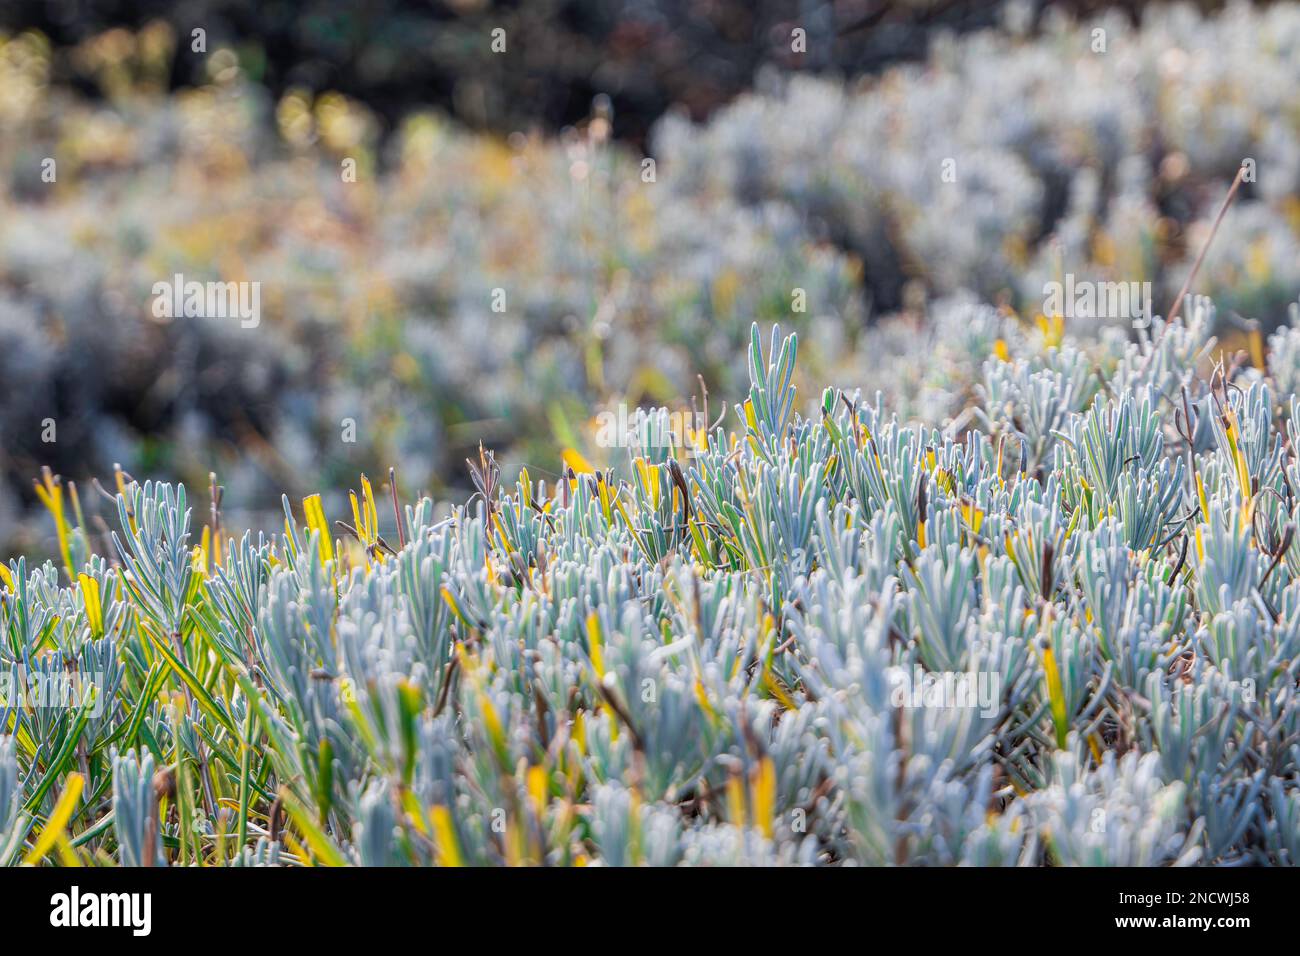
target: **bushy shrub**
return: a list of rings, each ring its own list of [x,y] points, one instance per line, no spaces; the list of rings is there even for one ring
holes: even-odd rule
[[[1300,716],[1294,692],[1300,649],[1296,397],[1273,392],[1276,373],[1196,362],[1212,348],[1213,305],[1194,298],[1187,321],[1159,322],[1096,377],[1103,347],[1060,333],[991,351],[962,425],[906,424],[876,399],[828,388],[812,403],[794,385],[798,338],[751,331],[748,393],[725,425],[664,446],[639,429],[623,470],[569,471],[556,482],[510,481],[487,450],[469,464],[477,494],[441,519],[427,497],[406,505],[395,486],[379,494],[364,477],[345,520],[330,524],[319,496],[284,506],[284,532],[228,534],[217,502],[197,513],[184,487],[118,478],[109,548],[84,518],[89,507],[47,472],[38,487],[58,530],[62,565],[9,562],[0,589],[0,662],[9,690],[0,717],[0,862],[79,859],[130,864],[693,864],[1132,865],[1295,863]],[[79,691],[69,702],[48,697],[54,686]]]

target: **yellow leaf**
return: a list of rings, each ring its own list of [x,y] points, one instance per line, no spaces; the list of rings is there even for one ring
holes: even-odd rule
[[[75,580],[69,541],[70,531],[65,515],[63,504],[63,490],[61,484],[54,477],[48,467],[42,469],[42,480],[33,482],[37,496],[54,518],[60,553],[70,580]]]
[[[301,832],[312,852],[327,866],[338,867],[346,865],[346,861],[332,840],[305,809],[290,794],[287,787],[281,787],[280,792],[281,801],[291,818]]]
[[[468,619],[461,609],[455,597],[449,588],[445,585],[440,588],[441,595],[448,606],[460,621],[468,627],[472,627]]]
[[[586,754],[587,743],[586,738],[586,719],[584,711],[579,710],[575,717],[572,732],[572,738],[577,745],[580,754]]]
[[[767,839],[773,839],[773,820],[775,804],[776,776],[773,760],[769,757],[764,757],[759,766],[757,776],[753,784],[753,797],[752,802],[754,822]]]
[[[532,508],[532,489],[530,476],[526,467],[521,467],[519,478],[519,483],[522,491],[523,503],[525,507]]]
[[[732,775],[729,779],[726,786],[726,792],[729,821],[737,827],[743,827],[745,823],[745,802],[742,784],[739,775]]]
[[[536,811],[540,815],[546,807],[547,777],[545,769],[540,766],[532,766],[527,773],[527,789],[536,806]]]
[[[464,865],[456,837],[453,823],[449,810],[443,806],[434,806],[431,811],[432,822],[436,837],[438,861],[439,865],[447,867],[460,867]]]
[[[366,539],[366,528],[360,512],[357,496],[354,491],[349,491],[349,498],[353,519],[353,526],[364,545],[369,542]]]
[[[984,512],[972,502],[962,503],[961,510],[962,516],[973,533],[978,534],[984,517]]]
[[[498,753],[507,753],[505,736],[503,726],[495,708],[486,694],[481,692],[478,696],[478,702],[491,743]]]
[[[593,611],[588,615],[586,623],[588,636],[589,653],[597,679],[602,679],[604,675],[604,668],[601,647],[602,636],[600,622],[597,613]]]
[[[695,681],[694,687],[697,700],[701,707],[710,718],[716,719],[717,713],[708,701],[704,686],[701,680],[697,677]]]
[[[77,578],[83,595],[87,617],[91,627],[92,634],[96,639],[103,635],[104,629],[101,596],[98,581],[83,573]]]
[[[1052,649],[1049,645],[1043,649],[1043,662],[1048,690],[1051,713],[1055,727],[1058,747],[1064,750],[1068,728],[1068,718],[1061,680]]]
[[[658,467],[650,464],[642,457],[637,457],[634,463],[642,485],[650,498],[653,508],[658,509],[660,498],[660,485],[658,479]]]
[[[797,705],[794,701],[782,688],[769,670],[764,677],[764,684],[768,691],[787,709],[792,711],[798,709]],[[736,662],[739,663],[739,657]]]
[[[325,517],[319,493],[304,498],[302,503],[307,524],[309,529],[319,534],[319,552],[323,561],[329,561],[334,559],[333,543],[328,523]]]
[[[23,861],[25,865],[34,865],[42,860],[49,851],[63,835],[67,823],[76,807],[84,785],[84,776],[75,772],[68,775],[64,790],[50,815],[46,824],[31,850]]]
[[[371,483],[366,475],[362,473],[361,480],[363,492],[363,501],[365,509],[365,526],[367,542],[373,544],[378,536],[378,527],[377,508]]]
[[[572,447],[566,447],[562,453],[562,457],[565,463],[577,473],[594,473],[596,469],[592,466],[582,454]]]

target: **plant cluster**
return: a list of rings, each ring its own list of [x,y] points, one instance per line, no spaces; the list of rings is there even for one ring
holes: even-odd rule
[[[300,495],[396,463],[411,486],[442,495],[459,490],[456,465],[484,438],[509,462],[542,460],[556,444],[579,446],[600,465],[622,458],[590,447],[592,412],[616,404],[673,404],[702,378],[719,395],[743,388],[748,323],[781,321],[803,336],[805,381],[856,381],[869,365],[899,415],[937,421],[966,407],[987,349],[964,352],[934,330],[966,312],[960,290],[1014,307],[1032,321],[1046,282],[1067,271],[1094,281],[1152,281],[1163,309],[1187,272],[1225,185],[1247,157],[1258,171],[1229,212],[1200,278],[1224,314],[1276,325],[1299,283],[1295,196],[1300,185],[1300,127],[1286,96],[1296,86],[1300,12],[1281,4],[1204,16],[1185,7],[1149,8],[1137,28],[1121,17],[1043,21],[1033,34],[1009,26],[936,42],[924,62],[850,86],[808,76],[771,82],[698,127],[670,116],[650,139],[656,179],[645,182],[642,158],[612,142],[609,103],[599,101],[585,125],[556,138],[473,136],[433,113],[411,116],[395,128],[348,96],[292,88],[273,101],[234,50],[215,45],[203,61],[207,83],[168,94],[168,65],[182,40],[161,24],[93,37],[62,58],[33,32],[0,39],[0,376],[12,387],[0,415],[0,538],[7,550],[37,551],[42,543],[15,530],[32,508],[26,478],[45,463],[69,476],[106,471],[112,462],[201,485],[215,467],[256,525],[271,518],[280,489]],[[221,319],[152,320],[150,285],[180,272],[190,279],[262,282],[266,319],[255,330]],[[916,362],[916,336],[937,342],[934,361]],[[62,81],[69,72],[101,97],[87,100]],[[867,326],[868,317],[903,309],[904,320]],[[57,181],[41,181],[45,157],[58,160]],[[41,442],[45,419],[58,422],[58,442]],[[340,165],[356,160],[357,182],[344,182]],[[355,422],[355,443],[340,439],[346,419]],[[1106,52],[1093,50],[1096,28],[1106,30]],[[876,366],[881,351],[904,358]]]
[[[946,428],[905,423],[876,398],[828,388],[813,405],[796,394],[797,336],[750,334],[747,393],[725,426],[689,436],[689,447],[631,449],[624,470],[570,468],[549,484],[522,470],[512,485],[486,449],[468,463],[475,496],[442,519],[426,497],[407,505],[391,473],[386,495],[363,477],[346,519],[330,524],[320,496],[285,504],[283,532],[228,534],[215,489],[200,529],[186,488],[117,477],[111,545],[99,550],[76,491],[46,472],[37,488],[57,527],[62,566],[11,561],[0,575],[0,666],[14,693],[0,707],[0,862],[210,865],[702,864],[1119,865],[1294,863],[1300,850],[1300,574],[1296,396],[1274,390],[1297,371],[1285,331],[1261,370],[1236,360],[1207,366],[1214,306],[1196,297],[1185,320],[1156,321],[1149,335],[1119,349],[1106,367],[1058,322],[1035,343],[993,342],[969,413]],[[61,679],[83,688],[69,707],[34,704],[34,690]]]
[[[675,163],[671,186],[695,195],[728,196],[747,204],[786,203],[806,213],[810,229],[865,260],[865,284],[878,310],[907,306],[909,281],[933,296],[969,290],[990,301],[1009,294],[1016,303],[1042,306],[1044,285],[1065,270],[1093,280],[1153,281],[1164,307],[1173,298],[1201,242],[1222,189],[1246,159],[1253,160],[1253,181],[1223,226],[1225,240],[1202,278],[1222,310],[1238,310],[1249,318],[1280,319],[1300,276],[1296,247],[1296,195],[1300,188],[1300,129],[1286,95],[1300,77],[1300,67],[1288,51],[1300,32],[1300,12],[1281,4],[1258,10],[1242,3],[1206,18],[1185,5],[1148,5],[1136,29],[1119,13],[1074,21],[1052,11],[1032,38],[1009,27],[935,43],[925,64],[896,67],[881,79],[848,87],[809,77],[779,78],[698,126],[672,116],[659,125],[652,148]]]

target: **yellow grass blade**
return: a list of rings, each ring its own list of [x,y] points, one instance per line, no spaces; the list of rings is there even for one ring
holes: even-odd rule
[[[84,785],[84,776],[75,772],[68,775],[64,790],[34,845],[23,861],[25,865],[34,865],[42,860],[49,851],[63,835],[67,823],[76,807]]]

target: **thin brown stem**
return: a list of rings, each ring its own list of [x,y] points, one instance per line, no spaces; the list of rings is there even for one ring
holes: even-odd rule
[[[1184,284],[1180,290],[1167,316],[1167,321],[1171,321],[1178,313],[1182,303],[1200,269],[1209,248],[1229,207],[1244,179],[1246,168],[1244,164],[1239,170],[1214,220],[1210,233],[1202,247]]]

